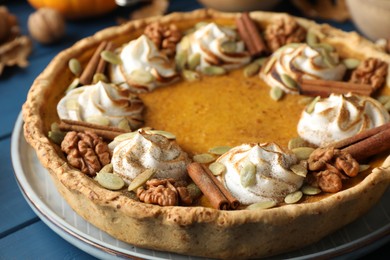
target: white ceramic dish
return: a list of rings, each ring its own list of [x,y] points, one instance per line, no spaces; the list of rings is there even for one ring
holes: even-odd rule
[[[57,191],[47,170],[41,166],[33,150],[24,139],[22,128],[23,122],[20,114],[14,128],[11,144],[11,155],[16,178],[23,195],[36,214],[55,232],[69,242],[80,249],[100,259],[111,259],[133,257],[149,259],[175,259],[200,260],[205,258],[187,256],[157,251],[138,248],[120,241],[91,225],[74,212]],[[302,259],[325,258],[343,258],[354,259],[372,251],[390,240],[390,190],[388,190],[377,205],[363,217],[316,243],[300,250],[270,258],[268,259]]]

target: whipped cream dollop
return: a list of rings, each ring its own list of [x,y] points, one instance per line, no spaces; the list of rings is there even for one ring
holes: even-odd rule
[[[191,34],[183,38],[177,47],[177,52],[186,51],[189,56],[195,53],[200,53],[200,64],[196,69],[201,70],[209,66],[220,66],[226,69],[236,69],[250,62],[250,54],[246,51],[245,46],[243,41],[240,41],[236,30],[225,26],[221,26],[214,23],[209,23],[201,27]]]
[[[328,98],[322,99],[315,103],[313,110],[308,112],[306,109],[302,112],[297,129],[298,133],[301,137],[309,142],[318,146],[324,146],[336,141],[353,136],[365,130],[379,126],[389,122],[389,114],[382,104],[370,97],[348,94],[344,95],[336,94],[331,94]]]
[[[144,131],[140,130],[132,138],[124,140],[115,147],[113,153],[111,162],[115,173],[122,177],[125,182],[129,184],[134,178],[147,169],[155,169],[154,178],[173,178],[177,180],[185,180],[187,177],[186,165],[190,162],[188,155],[179,146],[175,141],[158,134],[149,134]]]
[[[296,191],[302,186],[304,178],[294,173],[290,170],[291,166],[298,163],[297,157],[293,154],[282,150],[279,146],[274,143],[265,143],[263,144],[244,144],[233,148],[219,158],[217,161],[225,165],[226,170],[222,177],[222,181],[234,197],[238,199],[241,203],[246,205],[266,201],[270,201],[281,202],[288,194]],[[254,165],[254,170],[255,178],[251,185],[245,187],[242,182],[243,168],[249,164]]]
[[[277,87],[288,93],[298,93],[298,89],[294,86],[285,82],[282,77],[286,75],[296,82],[299,78],[312,79],[336,80],[341,80],[345,74],[346,68],[339,58],[338,54],[334,50],[330,50],[329,47],[325,48],[320,45],[316,48],[304,43],[294,43],[282,47],[272,54],[260,71],[260,77],[271,87]]]
[[[141,99],[122,86],[105,83],[100,81],[93,85],[89,85],[76,88],[68,92],[59,102],[57,106],[57,111],[60,119],[66,119],[78,121],[82,121],[124,128],[137,129],[143,124],[143,117],[142,113],[144,109],[144,105]]]
[[[176,71],[175,63],[169,59],[166,55],[158,50],[153,41],[143,34],[138,38],[131,41],[122,48],[119,55],[123,64],[115,65],[110,66],[110,77],[113,83],[124,83],[128,88],[137,93],[151,91],[157,87],[171,83],[177,79],[178,79],[178,75]]]

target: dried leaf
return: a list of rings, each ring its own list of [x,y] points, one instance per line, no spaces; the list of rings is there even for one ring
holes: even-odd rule
[[[5,66],[14,66],[16,65],[20,67],[25,67],[28,65],[27,56],[31,53],[32,47],[32,43],[30,39],[26,36],[19,36],[12,40],[1,45],[0,46],[0,76]]]

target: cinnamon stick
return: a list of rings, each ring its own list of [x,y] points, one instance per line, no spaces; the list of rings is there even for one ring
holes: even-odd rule
[[[220,181],[218,181],[208,168],[204,165],[196,162],[193,162],[187,166],[188,173],[193,181],[198,186],[205,196],[209,199],[210,203],[214,208],[224,210],[235,209],[240,205],[237,199],[233,197]]]
[[[258,56],[266,52],[267,52],[267,48],[261,35],[255,23],[250,17],[248,12],[244,12],[240,17],[236,19],[236,24],[238,31],[239,34],[241,38],[244,42],[251,56]]]
[[[102,41],[99,45],[83,71],[80,77],[80,83],[84,85],[87,85],[92,83],[93,77],[96,72],[98,66],[101,59],[100,55],[102,51],[106,48],[107,44],[108,44],[107,41]]]
[[[366,96],[370,96],[373,92],[373,88],[367,84],[362,84],[347,82],[316,79],[315,80],[311,79],[304,79],[302,78],[298,80],[298,85],[299,93],[303,95],[311,96],[315,96],[328,97],[331,93],[342,94],[346,94],[350,92],[353,93]]]
[[[372,156],[380,153],[390,149],[390,123],[383,124],[384,125],[364,131],[356,135],[334,143],[329,145],[329,147],[333,147],[347,152],[351,154],[357,161],[361,161]]]
[[[78,121],[62,119],[59,125],[59,129],[63,131],[75,131],[79,132],[84,131],[89,131],[93,132],[99,136],[103,138],[108,140],[112,140],[119,135],[128,132],[126,130],[119,128],[94,124],[82,121]]]

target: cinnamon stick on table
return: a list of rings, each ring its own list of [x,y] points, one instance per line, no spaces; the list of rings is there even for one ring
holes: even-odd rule
[[[238,31],[239,34],[241,38],[244,42],[251,56],[258,56],[266,52],[267,52],[267,48],[257,26],[255,22],[250,18],[249,13],[245,12],[240,17],[236,19],[236,24]]]
[[[298,87],[300,94],[310,96],[315,96],[328,97],[331,93],[342,94],[346,94],[350,92],[353,93],[366,96],[370,96],[373,92],[371,85],[365,84],[352,83],[350,82],[334,81],[318,79],[304,79],[302,78],[298,80]]]
[[[205,165],[195,162],[193,162],[186,167],[191,178],[209,200],[212,206],[217,209],[226,210],[231,209],[235,209],[240,205],[237,199],[233,197],[230,193],[223,185],[211,172]]]
[[[375,155],[390,149],[390,123],[383,124],[384,125],[361,132],[356,135],[337,142],[329,145],[329,147],[333,147],[344,151],[350,154],[355,159],[358,161],[361,161]]]
[[[103,138],[108,140],[112,140],[119,135],[125,133],[129,132],[129,131],[119,128],[94,124],[82,121],[78,121],[62,119],[59,125],[59,129],[63,131],[75,131],[79,132],[84,131],[90,131],[95,133]]]

